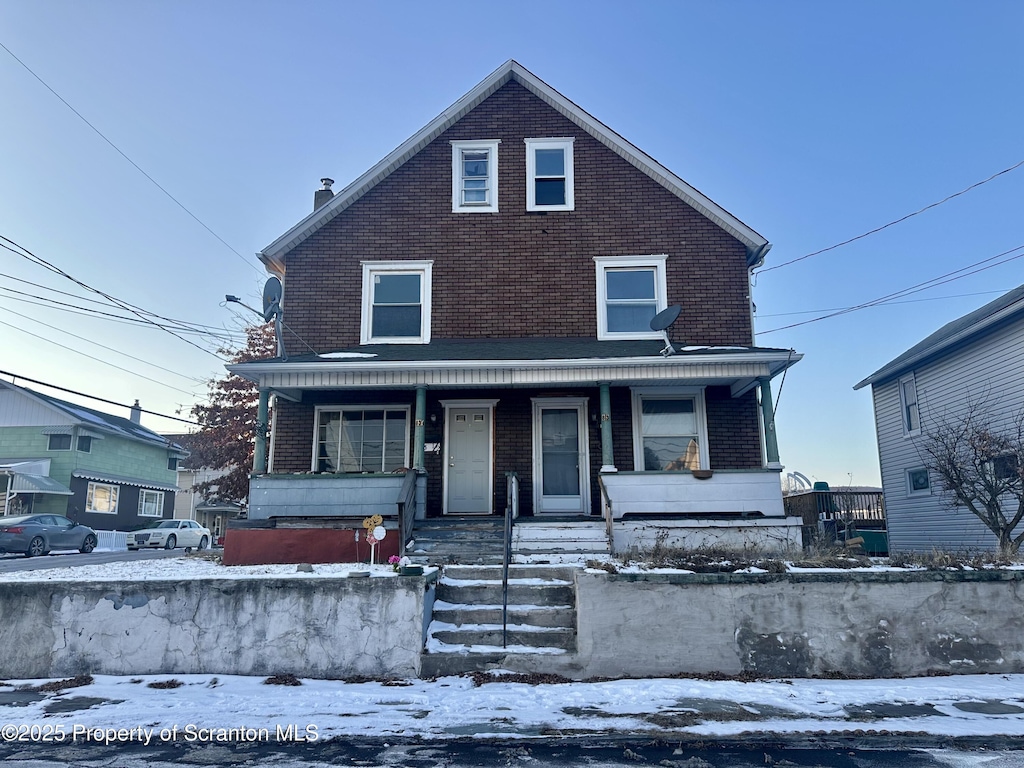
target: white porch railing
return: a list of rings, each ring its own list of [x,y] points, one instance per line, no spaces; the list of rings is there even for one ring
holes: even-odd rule
[[[779,471],[758,469],[754,470],[717,470],[702,478],[689,472],[619,472],[601,474],[601,479],[606,517],[616,520],[631,517],[670,515],[762,515],[766,517],[784,517]]]
[[[115,551],[127,551],[127,532],[113,531],[96,531],[97,539],[97,549]]]

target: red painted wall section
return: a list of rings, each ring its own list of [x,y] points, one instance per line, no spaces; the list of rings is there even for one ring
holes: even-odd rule
[[[359,528],[359,542],[355,540],[356,529],[229,529],[226,533],[222,563],[228,566],[238,565],[344,563],[369,563],[370,549],[365,540],[365,531]],[[398,554],[399,541],[395,531],[389,531],[389,535],[377,545],[375,562],[386,563],[389,556]]]

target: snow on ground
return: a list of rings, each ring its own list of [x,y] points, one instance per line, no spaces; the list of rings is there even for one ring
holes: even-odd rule
[[[0,710],[8,722],[42,725],[80,738],[107,738],[106,729],[147,729],[151,738],[184,741],[215,741],[221,729],[237,729],[232,740],[259,741],[262,728],[270,735],[264,741],[281,740],[279,730],[293,726],[298,734],[332,737],[426,738],[489,737],[528,738],[625,732],[638,736],[734,737],[746,733],[784,733],[872,731],[928,733],[938,736],[1024,736],[1024,675],[946,677],[905,680],[782,680],[755,682],[662,679],[553,684],[495,682],[476,687],[470,678],[353,683],[305,679],[300,686],[269,685],[254,676],[175,675],[181,687],[155,690],[147,684],[172,679],[171,675],[134,677],[97,676],[91,684],[65,690],[19,706],[5,706],[14,686],[41,681],[10,681],[0,688]],[[896,705],[892,717],[848,719],[852,711],[880,703]],[[996,715],[969,711],[971,704],[1000,702],[1021,713]],[[912,716],[899,716],[899,708],[907,708]]]

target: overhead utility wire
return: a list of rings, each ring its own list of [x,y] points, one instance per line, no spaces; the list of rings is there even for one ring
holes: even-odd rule
[[[24,284],[34,286],[61,295],[106,307],[110,306],[109,302],[104,302],[57,289],[5,273],[0,272],[0,277],[7,278]],[[200,329],[210,329],[210,335],[217,336],[221,334],[233,334],[240,337],[243,332],[235,332],[220,326],[215,326],[170,318],[164,318],[169,322],[174,322],[181,326],[180,330],[190,329],[196,333],[203,333]],[[108,314],[77,305],[67,304],[68,306],[100,314]],[[39,299],[57,304],[62,303],[46,297],[34,296]],[[137,306],[135,308],[147,315],[158,316]],[[136,319],[120,316],[110,315],[135,322],[141,322]],[[19,292],[9,288],[1,288],[8,291]],[[23,295],[32,296],[32,294],[24,293]]]
[[[48,84],[26,64],[0,41],[0,46],[26,70],[112,148],[186,213],[262,277],[263,272],[229,244],[159,183],[128,156],[87,119]]]
[[[967,277],[1023,257],[1024,253],[1019,253],[994,263],[987,263],[1024,249],[1024,243],[994,256],[990,257],[937,277],[867,302],[830,313],[813,319],[763,331],[759,331],[756,335],[761,335],[805,325],[862,309],[887,304],[893,299],[898,298],[932,288]]]
[[[60,391],[70,393],[108,404],[130,409],[136,407],[127,405],[56,385],[37,380],[8,371],[0,370],[0,375],[11,376],[14,381],[18,379],[50,388]],[[197,422],[140,408],[138,410],[143,413],[198,426]]]
[[[8,297],[18,301],[29,304],[88,317],[92,317],[110,322],[118,322],[140,324],[147,326],[151,325],[140,319],[123,316],[66,303],[5,287],[0,285],[0,291],[19,295]],[[205,336],[222,341],[237,341],[242,339],[241,334],[234,335],[218,334],[208,331],[199,331],[195,329],[181,326],[177,326],[173,329],[183,333]],[[33,301],[29,299],[39,299],[39,301]]]
[[[79,350],[60,343],[48,338],[0,320],[0,324],[20,331],[24,333],[80,355],[130,374],[192,397],[197,397],[196,393],[187,391],[122,367],[105,360],[90,355]]]
[[[760,274],[784,267],[841,247],[867,237],[927,211],[966,193],[1003,175],[1024,166],[1023,160],[1008,168],[1004,169],[981,181],[975,183],[958,192],[952,194],[940,200],[874,229],[836,244],[785,262],[758,270],[756,274]]]
[[[192,377],[154,363],[150,362],[84,337],[77,335],[59,327],[44,322],[15,311],[7,307],[0,307],[0,310],[10,313],[22,318],[35,322],[48,328],[65,334],[84,342],[92,344],[106,350],[144,364],[158,369],[200,385],[204,383],[203,380]]]
[[[0,234],[0,239],[15,246],[25,253],[18,252],[0,242],[0,246],[28,260],[68,279],[83,288],[104,297],[116,306],[130,312],[146,322],[159,328],[178,339],[226,363],[225,358],[183,337],[166,327],[146,317],[139,311],[131,305],[83,282],[75,278],[58,267],[36,255],[16,242]],[[153,316],[166,320],[167,319],[155,314]]]
[[[955,298],[970,297],[980,295],[1003,294],[1007,289],[1001,290],[977,292],[934,297],[928,297],[903,301],[896,301],[886,302],[886,304],[898,304],[917,303],[931,301],[945,300]],[[783,313],[778,313],[758,314],[758,318],[776,317],[797,315],[804,314],[815,314],[842,311],[849,308],[822,308],[824,309],[806,310]]]

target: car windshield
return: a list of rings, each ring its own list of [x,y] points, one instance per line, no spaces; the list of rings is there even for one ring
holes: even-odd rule
[[[178,528],[178,522],[173,520],[169,520],[158,523],[152,527],[156,528]]]

